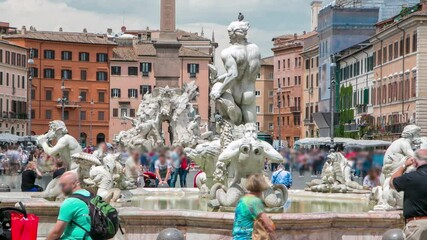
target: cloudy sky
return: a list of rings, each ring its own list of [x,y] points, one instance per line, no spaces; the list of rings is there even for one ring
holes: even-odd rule
[[[0,0],[0,21],[9,22],[20,29],[22,25],[35,26],[37,30],[57,30],[61,27],[66,31],[82,31],[84,27],[90,32],[106,32],[106,28],[113,28],[113,31],[118,32],[123,23],[129,29],[144,29],[148,26],[152,29],[159,29],[160,0]],[[305,30],[310,30],[310,0],[176,0],[177,8],[177,28],[193,32],[199,32],[204,27],[205,36],[211,36],[211,31],[215,30],[215,37],[221,49],[228,44],[226,28],[229,22],[237,18],[238,12],[242,12],[245,16],[245,20],[250,21],[251,27],[248,39],[260,46],[263,57],[272,55],[271,49],[272,45],[271,41],[272,37],[288,33],[301,33]]]

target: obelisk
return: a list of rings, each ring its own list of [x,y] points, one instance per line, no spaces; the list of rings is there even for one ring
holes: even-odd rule
[[[179,51],[181,44],[178,42],[175,30],[175,0],[161,0],[160,21],[160,32],[158,41],[153,45],[156,49],[156,62],[154,65],[154,72],[156,80],[156,87],[179,87],[180,68]]]

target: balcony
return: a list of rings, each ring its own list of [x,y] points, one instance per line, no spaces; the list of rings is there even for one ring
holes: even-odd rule
[[[361,104],[359,105],[357,105],[356,108],[356,112],[358,115],[367,113],[367,109],[368,109],[367,105]]]
[[[0,118],[5,119],[27,119],[27,114],[25,113],[18,113],[10,112],[8,113],[4,111],[3,112],[0,116]]]
[[[344,127],[344,132],[355,132],[359,131],[358,125],[356,123],[353,123],[349,124],[345,124]]]
[[[290,106],[290,111],[293,113],[300,113],[301,111],[301,107],[299,106],[292,106],[291,108]]]
[[[314,122],[312,118],[308,119],[304,119],[303,122],[304,126],[309,126],[314,125]]]

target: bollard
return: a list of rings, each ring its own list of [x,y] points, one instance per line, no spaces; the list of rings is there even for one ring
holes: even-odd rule
[[[184,234],[182,232],[175,228],[168,228],[163,230],[158,234],[157,239],[158,240],[185,240]]]
[[[403,231],[400,229],[393,229],[386,231],[383,235],[382,240],[403,240],[405,239]]]

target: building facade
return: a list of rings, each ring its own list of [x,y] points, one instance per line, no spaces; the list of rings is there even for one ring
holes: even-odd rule
[[[27,89],[28,85],[27,76],[27,49],[22,47],[0,39],[0,120],[0,133],[8,133],[20,136],[24,136],[27,135],[27,115],[28,111],[27,104]]]
[[[378,30],[377,34],[370,39],[373,45],[374,57],[374,79],[372,95],[374,124],[373,125],[376,134],[376,138],[389,139],[398,138],[404,126],[410,123],[414,123],[418,125],[422,128],[422,134],[427,134],[427,111],[425,107],[427,103],[426,97],[427,82],[423,80],[427,77],[427,22],[426,24],[427,17],[425,13],[427,9],[426,0],[423,3],[409,11],[414,13],[407,15],[402,14],[377,24]]]
[[[367,139],[372,138],[372,130],[366,128],[372,121],[373,108],[372,101],[372,93],[374,82],[373,59],[373,50],[372,45],[367,42],[363,42],[345,50],[340,53],[341,57],[337,61],[337,81],[339,84],[339,91],[337,95],[337,108],[340,116],[339,128],[335,135],[356,138],[362,138]]]
[[[123,115],[134,117],[144,94],[149,93],[156,87],[156,79],[154,74],[155,70],[154,65],[157,64],[157,57],[156,50],[152,42],[143,41],[143,42],[133,39],[132,43],[114,48],[111,63],[111,81],[110,124],[110,139],[113,139],[120,131],[128,129],[132,127],[130,122],[123,119]],[[195,81],[199,90],[199,95],[194,102],[193,106],[197,114],[201,116],[202,123],[208,123],[209,119],[209,73],[208,64],[213,62],[212,55],[207,53],[190,48],[181,46],[179,53],[180,76],[178,81],[179,87],[183,87],[188,82]]]
[[[21,33],[3,37],[10,41],[28,49],[32,49],[34,62],[32,67],[33,76],[31,93],[32,103],[32,134],[37,135],[43,134],[48,131],[50,121],[62,118],[62,107],[61,98],[64,102],[64,108],[63,119],[71,135],[80,140],[83,146],[111,140],[109,136],[109,109],[110,75],[109,60],[112,56],[113,48],[116,44],[110,41],[104,35],[91,34],[86,32],[78,33],[64,32],[28,31],[24,28]]]
[[[269,57],[261,59],[261,68],[256,81],[256,101],[257,121],[256,123],[260,132],[273,136],[274,122],[274,77],[274,70],[273,57]]]
[[[366,40],[375,34],[375,24],[378,20],[379,8],[342,7],[336,7],[332,5],[328,5],[319,12],[318,22],[319,46],[319,112],[314,115],[314,119],[319,129],[319,136],[326,137],[330,135],[330,127],[327,120],[330,119],[330,95],[331,69],[332,57],[341,51]]]
[[[304,40],[304,46],[302,54],[304,65],[304,73],[302,85],[302,101],[301,105],[303,109],[302,108],[301,117],[302,121],[301,130],[301,137],[319,137],[318,128],[314,121],[313,116],[314,113],[318,112],[319,92],[319,75],[318,71],[319,67],[318,42],[318,35],[314,34]]]
[[[273,38],[274,47],[271,49],[274,53],[274,80],[275,98],[274,121],[274,139],[279,141],[282,146],[292,147],[295,141],[299,140],[301,136],[301,112],[302,86],[304,71],[303,57],[300,55],[303,50],[304,43],[304,39],[313,35],[315,33],[305,33],[301,35],[285,35]]]

